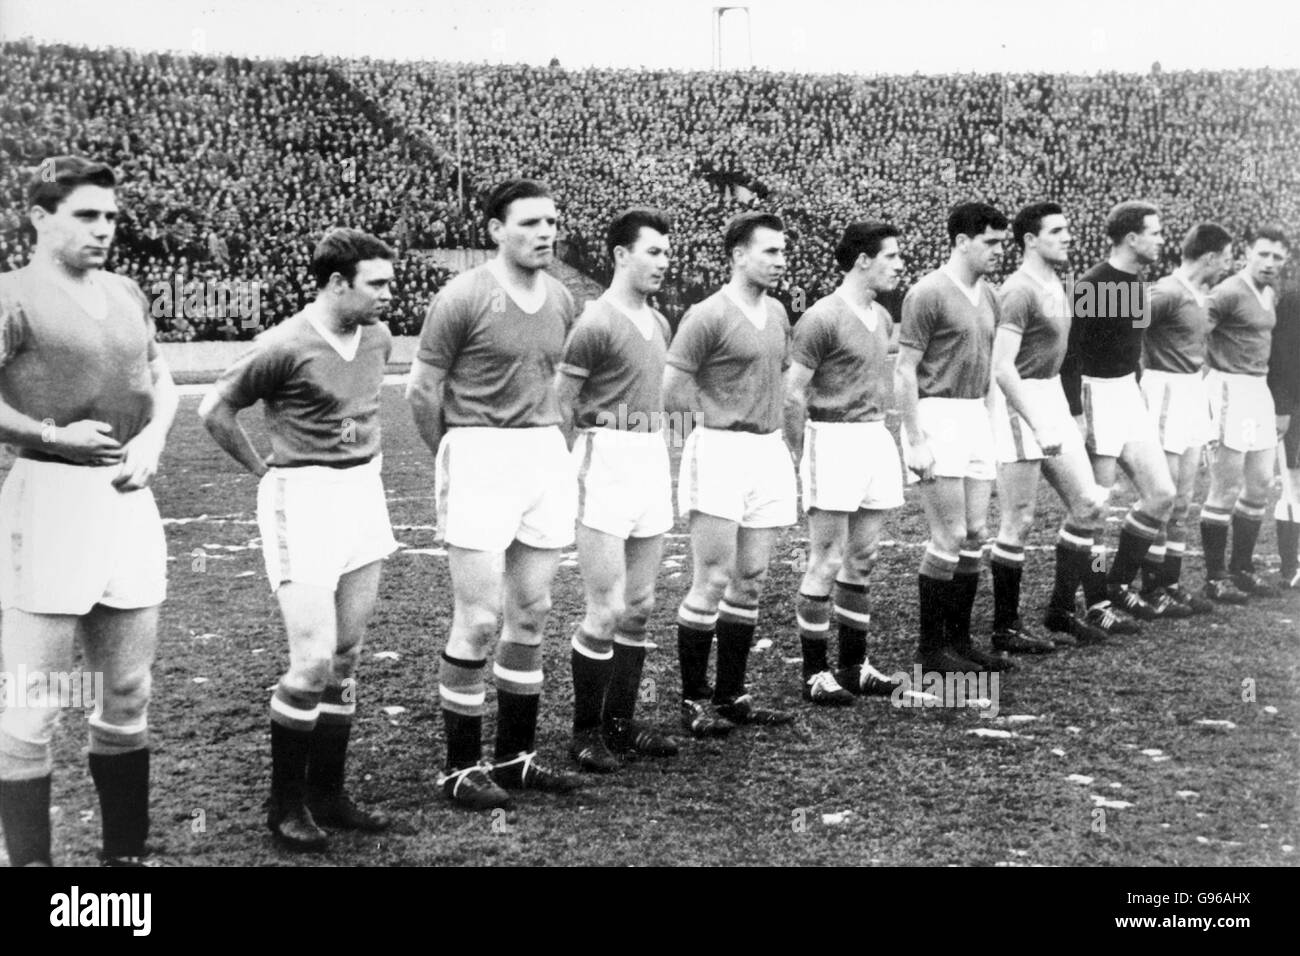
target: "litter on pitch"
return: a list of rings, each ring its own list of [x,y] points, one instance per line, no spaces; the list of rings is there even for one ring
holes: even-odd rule
[[[1221,719],[1207,719],[1203,718],[1195,721],[1195,725],[1228,730],[1235,729],[1237,725],[1232,721]]]
[[[1091,776],[1076,774],[1071,774],[1064,777],[1067,781],[1083,785],[1089,785],[1093,783],[1095,778]]]
[[[1134,806],[1132,802],[1121,800],[1113,800],[1100,795],[1092,794],[1091,799],[1096,807],[1112,809],[1126,809]]]

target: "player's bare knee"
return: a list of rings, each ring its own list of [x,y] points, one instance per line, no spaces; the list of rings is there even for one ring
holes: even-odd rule
[[[1166,521],[1173,509],[1177,494],[1172,484],[1159,484],[1142,498],[1142,509],[1153,517]]]
[[[133,723],[145,712],[150,699],[152,687],[152,678],[148,667],[139,670],[117,675],[105,680],[103,710],[106,719],[111,723]]]
[[[617,624],[625,612],[625,606],[621,598],[614,598],[604,603],[591,605],[587,612],[587,622],[593,636],[606,639],[612,635]]]
[[[620,622],[642,629],[645,627],[654,608],[655,596],[653,589],[649,589],[629,595]]]
[[[815,551],[809,555],[806,575],[822,585],[827,585],[834,580],[844,564],[844,555],[838,550],[827,550],[820,552]]]
[[[309,656],[297,657],[293,660],[284,680],[285,685],[294,690],[315,693],[321,692],[327,685],[334,673],[334,659],[332,655],[314,654]]]
[[[862,549],[850,549],[841,567],[847,570],[856,581],[866,578],[874,567],[878,558],[878,550],[874,547]],[[841,569],[836,568],[836,577]]]

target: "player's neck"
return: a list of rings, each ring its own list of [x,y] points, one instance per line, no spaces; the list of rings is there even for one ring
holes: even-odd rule
[[[324,328],[336,336],[340,338],[352,335],[359,326],[358,322],[339,314],[326,303],[319,298],[307,307],[311,316]]]
[[[753,309],[759,308],[766,293],[764,288],[737,274],[733,276],[727,284],[727,288],[738,301]]]
[[[949,260],[945,266],[950,275],[967,288],[974,288],[981,277],[963,258],[954,254]]]
[[[93,282],[95,274],[102,271],[98,268],[90,269],[79,269],[71,266],[55,253],[42,249],[38,246],[33,252],[30,264],[55,279],[66,283],[79,284]]]
[[[629,283],[621,281],[620,277],[616,275],[606,293],[611,303],[624,312],[630,314],[639,314],[648,308],[647,296],[637,290]]]
[[[1036,254],[1027,254],[1021,267],[1030,277],[1045,285],[1059,282],[1059,276],[1054,266]]]
[[[1203,292],[1209,289],[1209,273],[1202,274],[1194,264],[1182,263],[1174,270],[1176,275],[1192,288]]]
[[[1261,283],[1252,276],[1248,268],[1245,268],[1239,273],[1247,284],[1258,293],[1263,293],[1266,289],[1272,287],[1267,283]]]
[[[498,278],[503,284],[524,290],[531,291],[535,290],[540,282],[540,270],[529,269],[518,265],[499,252],[497,256],[488,262],[489,268],[493,269]]]
[[[847,273],[839,289],[840,294],[848,301],[854,305],[869,311],[876,299],[876,290],[872,288],[864,281],[855,277],[852,273]]]
[[[1133,253],[1125,249],[1114,249],[1107,261],[1110,266],[1119,271],[1135,274],[1140,272],[1142,265]]]

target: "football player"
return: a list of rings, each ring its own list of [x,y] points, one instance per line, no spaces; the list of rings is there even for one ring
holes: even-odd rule
[[[29,264],[0,276],[0,440],[15,448],[18,456],[0,491],[0,538],[6,542],[0,568],[0,657],[9,676],[26,673],[31,681],[71,671],[78,634],[89,671],[102,680],[103,694],[89,720],[89,766],[99,797],[105,865],[148,865],[150,751],[147,714],[159,611],[166,589],[166,548],[161,521],[150,489],[177,405],[177,392],[155,341],[150,305],[135,282],[104,270],[118,222],[115,175],[109,166],[74,156],[46,158],[27,185],[27,213],[37,239]],[[50,865],[51,739],[61,703],[22,685],[0,717],[0,819],[11,865]]]
[[[1279,226],[1266,226],[1256,231],[1247,245],[1245,267],[1216,286],[1210,294],[1206,381],[1218,443],[1211,458],[1210,485],[1201,513],[1202,542],[1207,573],[1206,597],[1223,599],[1227,581],[1246,596],[1271,597],[1279,595],[1277,586],[1255,571],[1253,554],[1267,504],[1275,464],[1278,422],[1273,397],[1267,384],[1272,331],[1276,323],[1274,287],[1289,256],[1290,240]],[[1233,548],[1225,571],[1224,562],[1230,524]]]
[[[577,469],[579,494],[577,550],[586,596],[586,614],[573,633],[571,660],[574,694],[572,758],[584,769],[596,772],[616,771],[622,755],[673,756],[678,744],[655,728],[633,718],[646,654],[646,626],[655,601],[655,582],[662,556],[663,536],[673,525],[671,474],[662,426],[664,418],[662,384],[670,332],[668,322],[648,301],[662,286],[670,258],[669,220],[655,209],[632,208],[617,215],[607,228],[606,245],[615,270],[609,289],[586,309],[568,340],[556,385],[562,417],[579,429],[572,453]]]
[[[381,319],[392,299],[393,251],[377,238],[353,229],[334,229],[316,245],[311,262],[318,296],[300,312],[258,336],[253,346],[221,375],[199,407],[199,416],[218,445],[258,479],[257,514],[267,574],[285,623],[290,661],[270,700],[272,775],[268,825],[276,841],[291,851],[321,851],[329,844],[324,827],[377,832],[389,826],[387,816],[358,807],[344,789],[345,760],[357,701],[357,669],[366,628],[376,602],[383,560],[395,549],[381,477],[380,392],[393,338]],[[263,401],[272,451],[267,459],[255,448],[237,419],[238,411]]]
[[[756,705],[744,682],[749,652],[758,620],[759,597],[778,529],[794,523],[796,516],[795,470],[782,435],[783,402],[782,375],[789,361],[790,326],[784,307],[770,295],[785,273],[785,225],[776,215],[749,211],[732,219],[726,227],[723,246],[733,272],[729,283],[685,314],[669,352],[664,380],[665,403],[671,415],[698,416],[702,423],[691,431],[682,454],[677,491],[679,513],[689,517],[693,563],[691,587],[678,610],[678,642],[682,684],[682,723],[695,737],[724,736],[738,724],[778,725],[792,722],[790,713]],[[718,647],[716,688],[708,686],[707,671],[715,630]]]
[[[439,690],[448,747],[441,787],[452,802],[473,810],[511,807],[509,789],[567,793],[579,785],[573,775],[550,769],[537,759],[535,740],[543,678],[541,641],[551,604],[550,589],[563,549],[573,543],[578,494],[553,383],[576,312],[571,294],[544,269],[553,262],[558,213],[547,186],[533,180],[508,180],[494,187],[484,201],[488,232],[497,248],[497,256],[451,280],[434,299],[424,323],[408,389],[417,429],[436,458],[435,491],[440,539],[446,541],[453,589],[453,619],[439,669]],[[503,616],[493,669],[497,690],[495,759],[485,765],[481,752],[481,728],[485,697],[485,664]]]
[[[852,704],[855,695],[891,695],[897,684],[871,665],[866,654],[870,613],[868,583],[886,516],[903,505],[902,469],[897,447],[884,422],[892,387],[890,348],[895,324],[876,296],[896,288],[903,269],[897,227],[883,222],[855,222],[845,228],[834,253],[844,278],[836,291],[814,303],[794,326],[792,359],[785,378],[787,443],[799,458],[803,508],[808,513],[809,555],[795,604],[803,662],[804,699],[819,705]],[[832,616],[838,627],[838,667],[832,671],[826,649]]]

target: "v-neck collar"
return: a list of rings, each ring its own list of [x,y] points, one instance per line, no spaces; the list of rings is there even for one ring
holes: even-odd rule
[[[946,268],[941,267],[939,271],[948,278],[950,282],[960,290],[965,298],[970,302],[973,307],[978,307],[981,299],[981,291],[980,284],[982,281],[982,277],[978,277],[974,286],[967,286],[956,277]]]
[[[1255,284],[1248,275],[1238,272],[1238,276],[1241,280],[1254,295],[1262,307],[1268,310],[1273,308],[1265,294],[1265,292],[1271,291],[1271,287],[1266,287],[1264,292],[1259,291]]]
[[[611,300],[607,300],[610,307],[633,326],[645,341],[649,342],[652,338],[654,333],[654,318],[648,306],[637,315],[627,311]]]
[[[753,328],[761,332],[765,330],[768,318],[765,300],[766,296],[760,297],[759,309],[755,312],[750,310],[728,287],[724,287],[723,293],[734,306],[739,310]]]
[[[542,295],[539,303],[534,309],[530,310],[524,307],[507,283],[501,277],[492,263],[496,260],[491,260],[484,266],[493,280],[521,313],[530,317],[538,314],[544,309],[548,297],[544,280],[539,279],[542,289]]]
[[[308,322],[345,362],[350,362],[355,358],[359,348],[362,330],[359,325],[355,328],[350,341],[346,340],[329,330],[313,313],[309,312],[306,316]]]
[[[864,311],[846,295],[844,295],[841,289],[837,289],[835,293],[847,306],[869,332],[873,334],[877,331],[880,321],[880,315],[875,311],[874,303]]]

